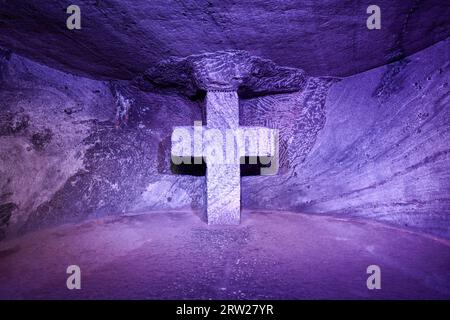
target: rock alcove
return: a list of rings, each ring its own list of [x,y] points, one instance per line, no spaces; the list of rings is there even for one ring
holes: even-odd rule
[[[176,256],[182,256],[183,266],[195,273],[195,261],[202,256],[218,262],[206,275],[182,280],[181,291],[164,290],[166,283],[146,272],[146,279],[159,288],[151,298],[258,298],[347,297],[368,298],[367,288],[353,290],[342,281],[334,290],[332,281],[321,276],[321,267],[311,276],[329,289],[304,292],[298,289],[305,279],[294,275],[293,287],[273,279],[279,289],[271,291],[255,278],[256,271],[268,274],[301,274],[325,261],[334,266],[348,263],[356,252],[363,252],[344,277],[351,280],[373,260],[379,259],[398,276],[384,297],[449,297],[450,182],[449,7],[437,1],[377,1],[383,12],[381,30],[366,29],[366,6],[359,3],[345,5],[338,1],[258,1],[246,4],[233,1],[125,1],[81,1],[82,29],[69,31],[65,26],[67,3],[59,0],[34,3],[27,1],[5,1],[0,8],[0,227],[2,270],[14,271],[17,264],[27,269],[31,280],[34,268],[28,261],[33,254],[33,243],[45,243],[41,249],[50,257],[53,252],[66,253],[75,249],[59,239],[67,238],[102,252],[106,264],[92,263],[93,256],[80,257],[90,271],[115,267],[132,275],[121,255],[135,256],[137,270],[161,255],[146,252],[144,244],[167,249],[167,259],[154,266],[153,274],[168,267],[177,282]],[[234,229],[209,228],[197,218],[205,205],[205,168],[174,168],[170,162],[172,128],[190,125],[205,118],[206,92],[210,90],[234,90],[239,95],[239,125],[279,129],[279,173],[275,176],[256,176],[250,167],[240,180],[243,221]],[[45,291],[60,279],[42,280],[27,292],[19,290],[12,275],[7,290],[0,290],[0,297],[47,297]],[[149,292],[138,286],[134,292],[118,291],[117,297],[144,297]],[[417,263],[412,263],[405,254],[396,260],[395,250],[412,252]],[[417,296],[405,284],[410,276],[417,280]],[[110,297],[107,287],[100,295],[86,290],[86,297]],[[58,263],[50,258],[42,260],[41,268]],[[238,283],[252,280],[248,293]],[[329,254],[328,247],[343,252],[341,257]],[[55,290],[50,297],[64,297],[66,293]],[[109,280],[95,278],[99,289]],[[71,263],[65,254],[60,257],[61,265]],[[295,266],[310,257],[315,263]],[[228,267],[239,260],[248,266]],[[274,247],[290,247],[291,255]],[[138,280],[126,278],[121,287]],[[185,255],[181,249],[183,241],[188,242]],[[273,257],[285,262],[281,267]],[[172,243],[165,235],[177,238]]]

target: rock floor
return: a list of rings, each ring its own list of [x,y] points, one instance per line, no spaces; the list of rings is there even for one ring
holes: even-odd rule
[[[101,219],[32,232],[21,237],[0,242],[0,299],[320,299],[397,299],[431,298],[450,299],[450,242],[366,221],[344,220],[322,216],[313,216],[286,212],[246,211],[240,226],[208,226],[191,212],[163,212]],[[367,266],[374,264],[381,267],[381,290],[367,290]],[[68,290],[66,286],[68,265],[78,265],[81,269],[81,290]]]

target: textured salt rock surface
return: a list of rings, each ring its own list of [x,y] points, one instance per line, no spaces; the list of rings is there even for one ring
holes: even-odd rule
[[[115,0],[79,1],[82,17],[82,30],[69,31],[66,27],[66,9],[69,3],[63,0],[41,1],[16,0],[2,2],[0,9],[0,45],[10,48],[16,52],[51,66],[94,77],[108,77],[114,79],[130,79],[158,62],[171,56],[185,57],[194,54],[232,49],[245,50],[254,55],[273,60],[280,65],[302,68],[312,75],[346,76],[364,71],[387,63],[425,48],[450,36],[449,19],[450,7],[446,1],[433,0],[421,1],[404,1],[376,0],[382,11],[382,29],[377,31],[367,30],[366,23],[368,2],[332,0],[237,1],[233,0],[193,0],[189,1],[157,0]]]
[[[199,90],[227,90],[239,91],[240,95],[253,94],[268,94],[297,91],[304,87],[307,76],[303,70],[294,68],[280,67],[271,61],[250,55],[246,51],[227,50],[218,52],[190,56],[186,58],[171,58],[163,61],[152,67],[136,80],[144,90],[156,87],[173,88],[190,96],[195,96]]]
[[[303,90],[307,78],[303,70],[293,68],[279,67],[270,61],[251,56],[245,52],[233,50],[192,56],[184,59],[168,59],[149,70],[139,82],[148,82],[152,85],[165,88],[187,89],[187,94],[194,95],[200,90],[207,91],[204,111],[207,129],[206,133],[202,133],[204,141],[198,147],[204,151],[197,155],[194,147],[194,152],[190,152],[186,157],[203,157],[207,164],[206,175],[206,200],[205,205],[206,219],[209,224],[239,224],[241,200],[240,177],[240,157],[252,156],[254,157],[268,155],[264,153],[251,154],[244,148],[244,152],[238,151],[238,158],[233,157],[235,150],[226,146],[236,145],[238,140],[224,144],[223,137],[228,137],[227,130],[242,130],[249,134],[251,129],[244,127],[239,127],[239,104],[238,91],[248,94],[265,94]],[[267,135],[261,134],[263,129],[276,131],[272,129],[258,127],[252,127],[261,129],[254,141],[243,143],[257,146],[263,138],[267,145]],[[236,160],[232,163],[223,161],[232,157]],[[182,129],[192,131],[192,127],[183,127]],[[213,138],[207,133],[212,133],[217,138]],[[196,144],[195,140],[189,149]],[[222,137],[222,141],[218,137],[218,133]]]
[[[112,103],[109,88],[103,83],[86,79],[80,79],[28,61],[4,51],[1,59],[0,110],[0,209],[1,219],[0,232],[4,229],[5,225],[18,226],[26,222],[30,214],[43,203],[50,200],[59,189],[75,174],[83,167],[83,159],[86,148],[82,142],[89,134],[91,117],[94,113],[97,120],[109,119],[113,110],[107,106]],[[14,215],[11,211],[18,211]]]
[[[140,107],[130,110],[128,123],[117,122],[115,96],[122,84],[108,84],[67,75],[12,55],[4,61],[0,94],[1,111],[0,124],[0,143],[1,147],[0,164],[1,185],[0,194],[1,223],[0,230],[15,233],[17,229],[26,230],[30,228],[79,220],[106,214],[119,214],[125,211],[158,208],[190,207],[201,202],[202,196],[197,190],[202,189],[203,180],[192,181],[189,176],[172,176],[169,153],[172,125],[190,124],[200,116],[200,108],[180,97],[151,94],[140,95],[135,89],[134,102]]]
[[[261,206],[277,209],[283,208],[303,212],[369,217],[402,226],[450,237],[450,86],[449,60],[450,56],[450,41],[446,40],[422,52],[390,65],[344,79],[332,87],[324,106],[314,84],[315,96],[307,91],[290,96],[270,97],[244,102],[242,108],[247,114],[243,117],[255,125],[272,121],[282,129],[282,136],[288,139],[286,146],[288,173],[278,177],[244,177],[242,190],[251,190],[243,193],[243,206],[257,208]],[[282,114],[279,106],[291,99],[296,108],[291,118],[289,113]],[[317,136],[311,133],[323,128]]]
[[[450,238],[449,169],[449,41],[445,40],[415,55],[386,66],[336,82],[332,79],[306,76],[299,92],[259,96],[240,100],[240,124],[262,126],[281,129],[281,169],[278,177],[242,177],[242,208],[272,208],[319,214],[366,217]],[[204,179],[201,170],[184,171],[170,165],[170,137],[173,126],[193,125],[194,120],[202,120],[203,95],[186,96],[173,90],[153,88],[152,92],[144,92],[133,83],[118,81],[109,83],[84,79],[58,72],[2,50],[0,103],[1,117],[0,130],[1,158],[0,221],[2,230],[13,235],[17,229],[26,230],[110,214],[165,209],[201,209],[204,205]]]
[[[0,242],[0,298],[5,299],[219,299],[422,299],[450,299],[450,243],[367,222],[358,222],[332,218],[272,211],[246,213],[240,226],[207,226],[190,212],[164,212],[145,215],[100,219],[75,225],[52,228],[28,234],[19,239]],[[81,290],[66,290],[67,266],[75,264],[81,268]],[[374,263],[381,267],[381,290],[368,290],[366,284],[368,276],[365,269]]]

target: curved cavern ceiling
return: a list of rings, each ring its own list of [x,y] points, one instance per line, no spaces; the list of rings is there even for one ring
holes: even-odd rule
[[[376,4],[382,8],[382,30],[367,30],[366,25],[368,3],[364,1],[343,1],[337,0],[315,1],[265,1],[199,0],[186,2],[159,0],[107,0],[77,1],[82,13],[81,30],[70,30],[66,29],[67,7],[71,2],[61,0],[36,2],[21,0],[0,2],[0,45],[39,62],[67,71],[96,78],[130,79],[160,61],[172,56],[183,57],[204,52],[235,49],[247,51],[251,54],[272,60],[279,65],[301,68],[311,75],[345,76],[355,74],[387,63],[425,48],[450,36],[449,21],[450,5],[442,1],[399,1],[379,0]]]

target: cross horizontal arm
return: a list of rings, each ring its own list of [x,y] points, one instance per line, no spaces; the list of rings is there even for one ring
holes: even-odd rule
[[[174,127],[171,140],[172,142],[171,152],[172,158],[189,157],[205,157],[210,164],[214,161],[215,164],[225,163],[229,163],[230,159],[239,161],[240,157],[272,157],[276,156],[278,147],[278,130],[262,127],[242,127],[231,129],[225,129],[209,128],[196,125],[192,126]]]

